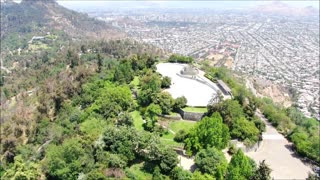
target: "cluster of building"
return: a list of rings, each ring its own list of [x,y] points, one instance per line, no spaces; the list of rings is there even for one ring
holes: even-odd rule
[[[266,16],[257,14],[230,12],[215,12],[203,10],[199,11],[190,11],[182,13],[176,10],[156,11],[142,10],[134,13],[124,12],[113,14],[105,14],[113,25],[125,31],[130,37],[143,42],[149,43],[172,52],[195,57],[199,60],[206,60],[216,61],[214,65],[223,65],[233,69],[233,70],[248,74],[264,79],[271,80],[276,83],[292,89],[297,92],[298,96],[295,102],[307,116],[314,116],[319,118],[320,99],[319,94],[320,85],[319,78],[319,18],[306,18],[270,16]]]

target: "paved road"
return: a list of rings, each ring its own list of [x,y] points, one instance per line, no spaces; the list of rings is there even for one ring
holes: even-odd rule
[[[312,172],[312,170],[309,166],[305,165],[302,161],[294,156],[294,152],[290,151],[290,143],[284,137],[284,136],[277,132],[277,130],[265,119],[261,113],[257,113],[266,124],[266,131],[263,135],[263,140],[259,148],[256,152],[251,152],[245,153],[250,157],[254,159],[258,164],[260,161],[265,160],[272,170],[271,175],[274,179],[304,179],[308,177],[308,172]]]

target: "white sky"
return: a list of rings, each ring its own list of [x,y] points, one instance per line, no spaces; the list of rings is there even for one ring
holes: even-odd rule
[[[91,9],[89,8],[100,9],[114,7],[114,8],[125,7],[146,7],[179,8],[209,8],[230,9],[247,8],[257,6],[255,5],[269,3],[273,1],[241,1],[237,0],[229,1],[102,1],[104,0],[96,1],[88,1],[66,0],[61,0],[57,2],[66,7],[74,9]],[[295,7],[302,7],[311,6],[315,7],[319,9],[319,0],[312,1],[281,1]]]
[[[71,9],[78,10],[80,9],[85,10],[95,9],[116,8],[124,8],[122,7],[130,8],[145,7],[168,8],[205,8],[228,9],[237,9],[248,8],[256,6],[262,4],[266,4],[272,2],[272,0],[268,1],[261,1],[257,0],[255,1],[251,0],[245,1],[237,0],[215,1],[203,1],[199,0],[187,1],[177,1],[173,0],[169,1],[165,1],[139,0],[126,1],[118,0],[120,1],[97,0],[88,1],[82,0],[58,0],[57,2],[61,5]],[[294,7],[301,7],[312,6],[319,9],[319,0],[305,0],[303,1],[280,1]],[[20,2],[22,0],[13,0],[16,2]]]

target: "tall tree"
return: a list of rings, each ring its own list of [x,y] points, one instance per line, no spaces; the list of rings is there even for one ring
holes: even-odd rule
[[[102,69],[103,65],[103,59],[100,54],[99,52],[97,55],[97,63],[98,67],[97,72],[99,72],[100,73]]]
[[[69,49],[67,52],[67,59],[70,64],[70,68],[73,68],[79,65],[79,60],[78,56],[74,51]]]
[[[257,180],[271,180],[271,176],[270,174],[272,170],[270,168],[265,162],[265,160],[263,160],[263,161],[259,163],[259,167],[258,168],[255,172],[252,178],[252,179]]]
[[[254,175],[255,169],[255,165],[254,163],[249,157],[245,156],[241,149],[239,149],[236,154],[233,155],[230,162],[228,166],[226,178],[228,180],[235,180],[233,179],[241,180],[245,180],[249,179]]]
[[[198,152],[195,159],[195,163],[199,169],[202,173],[207,173],[212,175],[215,176],[216,179],[224,179],[225,174],[227,169],[228,164],[226,159],[223,153],[215,148],[206,148],[208,149],[204,149]]]
[[[172,97],[170,93],[166,92],[162,92],[158,93],[154,98],[153,101],[154,103],[159,105],[161,109],[163,114],[169,114],[172,110],[172,108],[174,104],[174,99]]]
[[[91,150],[87,148],[84,148],[82,143],[80,143],[78,139],[67,139],[61,146],[53,145],[49,146],[46,153],[45,166],[47,169],[47,173],[50,178],[57,179],[77,179],[77,178],[81,172],[85,173],[90,171],[93,167],[93,157],[89,157],[92,152],[85,152]]]
[[[204,149],[208,147],[214,147],[218,149],[222,149],[226,147],[230,139],[229,131],[228,127],[224,124],[222,118],[218,112],[214,112],[211,117],[206,117],[201,120],[202,121],[197,122],[196,126],[192,129],[188,135],[188,137],[185,141],[187,152],[190,155],[197,152],[202,149]]]

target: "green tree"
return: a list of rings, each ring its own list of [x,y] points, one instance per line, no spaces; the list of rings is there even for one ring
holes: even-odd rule
[[[214,180],[216,179],[212,176],[208,174],[202,174],[200,171],[196,170],[193,174],[191,178],[191,180]]]
[[[319,178],[319,176],[313,173],[309,172],[308,175],[309,176],[305,179],[308,180],[318,180]]]
[[[155,123],[156,123],[158,119],[158,114],[159,116],[162,112],[162,111],[159,105],[155,104],[151,103],[153,104],[150,104],[147,108],[145,114],[146,119],[147,117],[147,121],[144,125],[145,130],[153,132],[155,127]]]
[[[122,126],[120,126],[117,128],[111,126],[107,126],[109,127],[106,127],[105,131],[102,136],[100,145],[96,148],[101,149],[111,152],[113,154],[117,154],[123,161],[128,162],[132,161],[136,158],[139,142],[140,137],[141,137],[136,130],[130,127]]]
[[[242,108],[238,101],[232,100],[227,100],[216,104],[208,106],[208,114],[211,114],[215,112],[219,112],[221,115],[225,123],[230,127],[231,127],[234,121],[239,118],[244,116],[244,113]]]
[[[47,150],[46,155],[45,163],[45,167],[47,167],[46,174],[47,172],[48,177],[52,178],[61,179],[76,179],[80,173],[84,173],[88,172],[92,169],[93,165],[93,159],[90,154],[91,154],[90,149],[86,148],[85,149],[78,139],[68,139],[60,146],[54,145],[50,145]]]
[[[148,119],[154,122],[158,121],[157,120],[158,114],[159,116],[162,112],[161,107],[159,105],[155,104],[154,105],[153,103],[149,105],[146,110],[145,115],[147,118]]]
[[[259,131],[256,127],[254,123],[245,119],[246,118],[242,117],[236,120],[235,121],[232,126],[231,135],[232,137],[239,138],[242,140],[248,139],[249,140],[253,143],[257,142],[259,139]]]
[[[224,124],[222,118],[218,112],[214,113],[213,113],[211,117],[206,117],[199,121],[196,125],[190,132],[187,139],[185,140],[185,144],[187,151],[188,154],[190,155],[197,152],[202,149],[204,149],[208,147],[215,147],[218,149],[222,149],[226,147],[227,146],[230,139],[229,131],[228,127]]]
[[[99,72],[100,73],[102,69],[103,65],[103,59],[100,54],[99,52],[97,55],[97,63],[98,67],[97,72]]]
[[[225,174],[228,166],[228,163],[223,153],[215,148],[213,147],[214,148],[210,148],[204,149],[200,151],[196,154],[195,163],[199,169],[202,173],[207,173],[212,175],[217,179],[224,179]]]
[[[41,59],[43,63],[47,63],[49,61],[48,52],[46,51],[41,54],[42,55]]]
[[[104,175],[102,171],[97,169],[94,169],[88,173],[86,177],[88,180],[107,180],[108,178]]]
[[[171,78],[167,76],[163,77],[163,78],[161,82],[161,88],[169,88],[171,84]]]
[[[183,129],[182,129],[178,131],[175,136],[174,139],[176,142],[184,142],[184,141],[186,138],[188,134],[188,132],[187,132]]]
[[[255,172],[252,178],[252,179],[257,180],[271,180],[271,176],[270,174],[272,170],[270,168],[265,162],[265,161],[264,159],[261,163],[260,161],[258,168]]]
[[[79,59],[77,54],[72,50],[68,50],[67,53],[67,59],[70,64],[70,68],[73,68],[79,65]]]
[[[175,180],[187,180],[191,178],[192,174],[191,172],[190,174],[190,171],[183,170],[181,167],[175,167],[172,171],[170,175],[171,178]]]
[[[153,93],[157,93],[160,92],[161,88],[161,80],[159,75],[155,73],[151,72],[153,71],[149,71],[141,78],[140,82],[142,91],[143,90],[145,90],[150,89]]]
[[[187,99],[183,96],[181,97],[179,97],[175,99],[175,102],[173,106],[173,110],[176,111],[177,111],[181,108],[182,108],[186,107],[187,103]]]
[[[160,92],[161,88],[161,80],[158,74],[156,74],[151,71],[147,71],[145,75],[140,79],[140,85],[141,89],[139,93],[138,94],[138,103],[142,106],[147,106],[151,103],[152,103],[154,99],[156,94]]]
[[[122,112],[118,115],[117,120],[117,125],[121,125],[132,126],[134,121],[133,120],[133,119],[130,113],[126,112]]]
[[[102,115],[106,118],[112,118],[116,117],[122,112],[129,110],[133,105],[133,100],[131,92],[128,86],[119,86],[115,87],[115,85],[109,83],[105,83],[104,87],[101,89],[100,94],[97,98],[94,104],[93,104],[89,107],[88,111],[91,112],[93,111]]]
[[[161,92],[159,93],[155,96],[153,101],[154,103],[159,105],[161,109],[163,114],[169,114],[172,110],[172,108],[174,104],[174,100],[171,95],[167,92]]]
[[[236,154],[233,155],[230,162],[228,166],[226,178],[228,180],[235,180],[233,179],[241,180],[245,180],[249,179],[253,176],[255,171],[255,167],[251,161],[249,157],[245,156],[243,152],[239,149]]]
[[[159,148],[159,152],[158,159],[154,162],[159,165],[160,168],[162,173],[166,174],[170,174],[171,171],[175,168],[179,161],[178,160],[176,152],[173,150],[165,147],[161,147]]]
[[[154,169],[152,176],[152,180],[164,180],[165,178],[163,174],[162,176],[159,166],[156,166]]]
[[[39,179],[41,174],[40,173],[40,166],[37,164],[33,162],[27,161],[27,162],[23,159],[21,155],[19,155],[14,158],[14,162],[12,166],[8,169],[5,172],[1,178],[2,179]]]
[[[127,60],[122,60],[120,64],[116,67],[113,80],[117,82],[129,84],[133,79],[134,77],[134,73],[132,69],[132,67],[129,61]]]
[[[87,50],[86,46],[85,45],[81,45],[81,47],[80,48],[82,53],[85,54]]]

